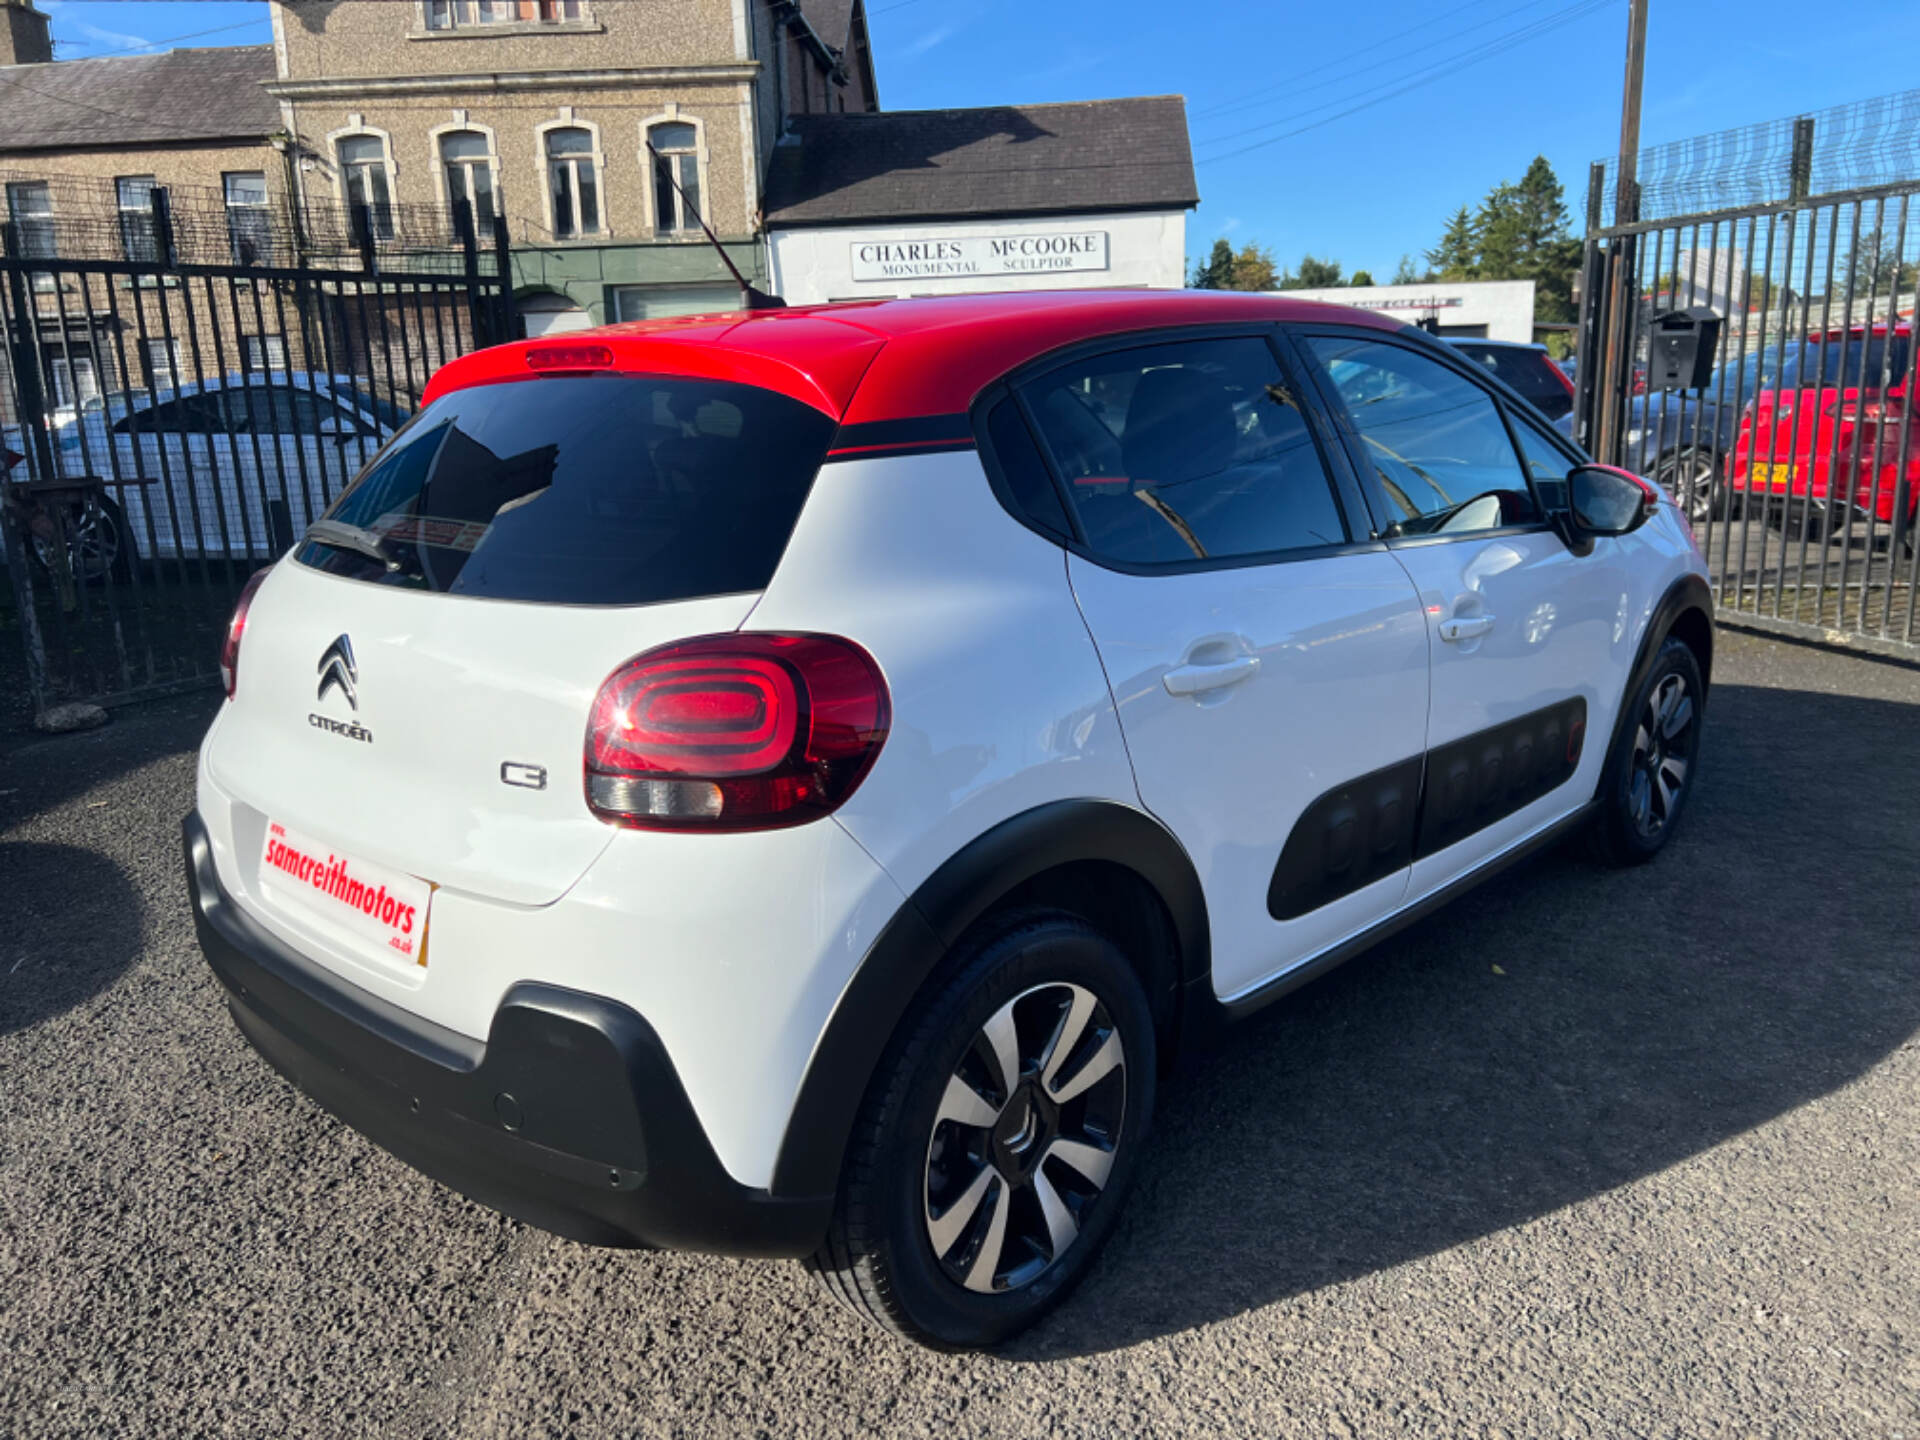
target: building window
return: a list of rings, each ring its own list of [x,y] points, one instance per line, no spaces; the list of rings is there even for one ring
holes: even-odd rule
[[[248,334],[242,336],[244,369],[249,372],[260,373],[271,371],[285,372],[288,367],[284,336],[276,334]]]
[[[587,18],[584,0],[426,0],[426,25],[429,30],[438,31],[506,24],[556,24],[582,21]]]
[[[152,220],[152,194],[155,188],[155,177],[151,175],[120,176],[116,180],[117,201],[124,258],[132,262],[158,263],[161,258]]]
[[[592,132],[579,126],[547,130],[545,140],[553,232],[556,238],[571,238],[602,233],[598,178],[599,160]]]
[[[51,367],[56,408],[77,410],[100,395],[95,360],[90,347],[81,342],[69,341],[57,348],[47,347],[52,362]]]
[[[384,140],[378,135],[350,135],[341,138],[336,144],[345,197],[349,205],[367,206],[372,233],[377,239],[392,240],[393,232],[392,195]]]
[[[493,162],[490,143],[486,135],[478,131],[461,130],[443,134],[440,143],[450,209],[456,203],[464,200],[470,205],[477,233],[485,235],[496,214]]]
[[[151,388],[177,388],[180,382],[181,370],[181,356],[180,343],[177,339],[149,338],[144,343],[145,383]]]
[[[7,184],[8,212],[15,229],[15,243],[19,257],[30,259],[52,259],[58,255],[49,184],[45,182],[18,182]]]
[[[264,172],[226,172],[223,176],[228,233],[233,262],[240,265],[261,264],[270,258],[271,230],[268,194]]]
[[[702,214],[701,186],[697,129],[693,124],[676,121],[651,125],[645,133],[651,151],[656,231],[662,235],[698,230]]]

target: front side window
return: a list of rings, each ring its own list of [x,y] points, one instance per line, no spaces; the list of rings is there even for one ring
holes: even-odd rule
[[[1574,465],[1563,452],[1521,419],[1516,418],[1513,426],[1528,477],[1542,505],[1549,510],[1565,510],[1568,504],[1567,478]]]
[[[1067,493],[1087,547],[1095,556],[1128,564],[1164,564],[1265,555],[1345,543],[1347,536],[1324,461],[1304,412],[1299,389],[1290,383],[1266,341],[1256,336],[1180,342],[1115,352],[1067,365],[1022,387],[1028,406]]]
[[[30,259],[51,259],[57,257],[57,248],[50,188],[46,182],[15,182],[7,185],[8,212],[15,229],[15,242],[19,256]]]
[[[338,156],[347,204],[366,206],[373,233],[378,239],[389,240],[393,234],[392,196],[384,142],[379,136],[347,136],[338,141]]]
[[[477,131],[455,131],[441,136],[441,153],[450,206],[463,201],[468,204],[477,232],[483,233],[491,226],[496,212],[495,205],[491,147],[485,134]]]
[[[144,342],[144,361],[147,385],[153,388],[178,388],[181,376],[181,347],[178,339],[150,338]]]
[[[276,334],[249,334],[242,336],[244,368],[251,372],[286,371],[288,367],[284,336]]]
[[[61,408],[78,408],[99,396],[95,361],[91,350],[77,345],[51,348],[49,352],[52,363],[49,368],[53,383],[55,405]]]
[[[1399,345],[1358,338],[1314,336],[1306,340],[1339,395],[1386,503],[1385,532],[1388,536],[1471,533],[1539,520],[1540,514],[1493,396],[1443,363]]]
[[[151,175],[120,176],[115,180],[123,253],[127,261],[153,263],[161,259],[152,217],[152,194],[155,188],[155,177]]]
[[[701,194],[696,127],[689,123],[673,122],[653,125],[647,132],[655,195],[655,222],[658,233],[669,234],[698,230],[701,217]]]
[[[271,226],[267,187],[264,172],[226,172],[223,177],[228,233],[234,263],[242,265],[265,263],[270,257]]]
[[[587,19],[584,0],[426,0],[426,22],[428,30],[443,31],[506,24],[560,24]]]
[[[580,126],[546,131],[547,163],[554,236],[561,239],[601,233],[597,157],[593,134]]]

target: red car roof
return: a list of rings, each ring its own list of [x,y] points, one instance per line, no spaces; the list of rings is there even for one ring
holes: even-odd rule
[[[627,323],[493,347],[450,362],[433,377],[425,399],[469,386],[532,376],[527,353],[557,347],[606,347],[615,371],[682,375],[742,382],[785,393],[849,425],[964,412],[985,386],[1031,359],[1085,340],[1174,326],[1245,321],[1332,321],[1386,330],[1403,329],[1402,323],[1373,312],[1273,295],[1237,292],[1086,290],[871,301]]]

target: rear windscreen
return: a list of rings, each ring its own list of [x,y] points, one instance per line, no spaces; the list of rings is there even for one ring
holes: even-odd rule
[[[1560,379],[1550,357],[1541,351],[1493,346],[1481,347],[1465,345],[1457,347],[1470,358],[1483,365],[1544,413],[1551,419],[1557,419],[1572,409],[1572,396],[1566,383]]]
[[[596,376],[558,377],[477,386],[447,394],[423,410],[382,450],[325,515],[362,532],[360,549],[305,540],[297,561],[329,573],[392,586],[507,600],[604,605],[642,604],[763,589],[773,574],[835,429],[830,417],[787,397],[749,386],[684,378]]]

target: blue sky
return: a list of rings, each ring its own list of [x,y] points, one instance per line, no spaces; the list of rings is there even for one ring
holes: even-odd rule
[[[1449,213],[1544,153],[1559,172],[1577,216],[1588,164],[1617,145],[1626,0],[1371,0],[1365,5],[1266,3],[1169,5],[1158,0],[868,0],[883,105],[898,109],[1177,93],[1186,95],[1203,202],[1189,224],[1189,251],[1198,256],[1218,234],[1265,244],[1286,264],[1308,250],[1386,279],[1400,256],[1432,245]],[[1654,144],[1909,87],[1920,46],[1920,7],[1911,0],[1851,0],[1817,10],[1801,0],[1652,0],[1642,142]],[[44,0],[63,58],[119,51],[147,42],[251,44],[270,38],[265,5],[234,0]],[[1821,35],[1818,15],[1845,19],[1840,35]]]

